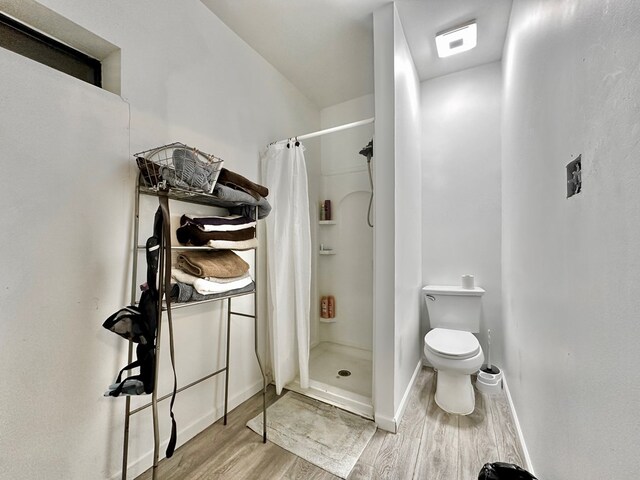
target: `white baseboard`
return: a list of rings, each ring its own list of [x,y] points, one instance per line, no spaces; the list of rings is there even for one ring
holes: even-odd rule
[[[179,430],[177,435],[179,440],[177,447],[184,444],[222,417],[224,413],[224,404],[210,411],[189,425]],[[151,444],[151,449],[136,460],[130,461],[127,470],[127,478],[135,478],[143,473],[153,465],[153,447]],[[262,379],[255,383],[243,391],[229,398],[228,410],[230,411],[262,390]],[[169,440],[168,438],[161,442],[160,448],[161,456],[163,456]],[[116,474],[111,476],[109,480],[116,480],[121,478],[123,472],[120,471]]]
[[[410,393],[416,381],[418,375],[422,367],[422,360],[420,360],[417,365],[410,381],[404,393],[397,410],[396,411],[393,418],[377,414],[374,414],[376,424],[379,428],[392,433],[396,433],[405,410]]]
[[[506,379],[503,371],[503,386],[508,402],[509,406],[515,426],[518,437],[522,450],[523,456],[524,454],[525,468],[533,475],[535,475],[534,469],[529,454],[524,438],[523,434],[508,386]]]
[[[397,430],[396,427],[395,419],[390,417],[385,416],[378,414],[374,414],[374,420],[378,428],[387,431],[391,433],[396,433]]]

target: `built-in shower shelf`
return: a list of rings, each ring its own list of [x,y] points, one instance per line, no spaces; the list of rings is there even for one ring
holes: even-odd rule
[[[336,254],[335,250],[321,250],[317,253],[319,253],[319,255],[334,255]]]
[[[320,317],[319,319],[320,323],[336,323],[336,318],[322,318]]]
[[[319,223],[319,225],[335,225],[337,222],[333,220],[320,220]]]

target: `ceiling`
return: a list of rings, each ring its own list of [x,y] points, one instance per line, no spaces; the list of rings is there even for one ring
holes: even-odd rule
[[[206,6],[319,107],[323,108],[373,92],[373,11],[390,2],[386,0],[201,0]],[[421,81],[501,59],[511,8],[511,0],[397,0],[396,6]],[[436,33],[475,18],[478,24],[478,46],[473,50],[443,59],[437,57],[434,38]]]

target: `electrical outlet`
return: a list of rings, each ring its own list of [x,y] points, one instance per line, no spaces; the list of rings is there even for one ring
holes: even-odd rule
[[[566,167],[567,189],[567,199],[582,191],[582,181],[581,176],[582,172],[581,159],[581,154],[576,159],[569,163]]]

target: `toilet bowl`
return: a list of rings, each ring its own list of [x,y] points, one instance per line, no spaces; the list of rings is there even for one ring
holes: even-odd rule
[[[471,332],[442,328],[434,328],[424,336],[424,353],[427,360],[437,371],[435,400],[438,406],[447,412],[454,414],[467,415],[472,413],[475,407],[475,395],[470,376],[480,369],[484,361],[484,355],[476,337]]]

